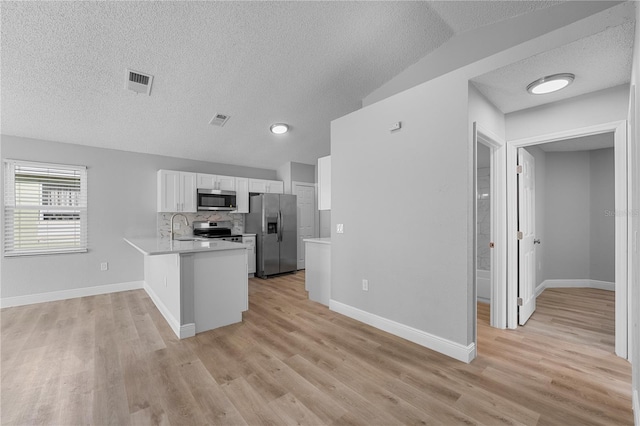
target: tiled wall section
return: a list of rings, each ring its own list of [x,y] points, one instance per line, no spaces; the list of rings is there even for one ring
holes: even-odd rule
[[[482,270],[490,270],[490,251],[489,247],[490,237],[490,182],[489,178],[490,168],[480,168],[478,171],[477,186],[478,190],[477,217],[477,233],[478,231],[477,242],[478,245],[477,250],[477,269]]]
[[[181,224],[181,228],[175,231],[175,237],[192,234],[192,225],[194,221],[206,221],[225,222],[220,224],[220,226],[231,227],[234,234],[240,234],[244,232],[244,214],[235,214],[224,212],[215,212],[210,213],[204,212],[197,213],[183,213],[187,218],[189,223],[189,227],[185,228],[184,223],[184,219],[179,216],[174,219],[174,226],[177,222]],[[170,237],[170,221],[173,213],[158,213],[157,220],[157,228],[159,237]]]

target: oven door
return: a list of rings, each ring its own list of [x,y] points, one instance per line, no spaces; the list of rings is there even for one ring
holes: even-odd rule
[[[197,189],[197,201],[198,211],[232,211],[237,209],[236,202],[236,195],[235,191],[228,191],[208,189]]]

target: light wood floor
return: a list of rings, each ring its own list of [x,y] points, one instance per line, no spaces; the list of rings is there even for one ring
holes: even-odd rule
[[[306,298],[303,273],[273,279],[250,281],[250,310],[245,314],[243,322],[181,341],[177,339],[143,290],[4,309],[1,313],[1,424],[169,424],[178,425],[201,424],[307,424],[383,424],[512,424],[605,425],[632,424],[629,364],[613,355],[613,294],[607,291],[570,289],[545,291],[538,300],[538,309],[527,325],[515,331],[498,330],[488,327],[488,306],[480,304],[478,324],[479,357],[467,365],[332,312]]]

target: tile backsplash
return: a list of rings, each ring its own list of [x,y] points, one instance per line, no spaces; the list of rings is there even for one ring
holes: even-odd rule
[[[194,221],[203,221],[226,222],[219,225],[232,228],[232,233],[236,234],[240,234],[244,232],[244,214],[237,214],[225,212],[198,212],[196,213],[181,213],[188,218],[189,226],[185,228],[183,217],[178,217],[174,219],[174,225],[180,222],[181,228],[175,230],[175,236],[191,235],[193,230],[192,225]],[[160,237],[170,237],[170,221],[173,213],[158,213],[157,218],[157,232]]]

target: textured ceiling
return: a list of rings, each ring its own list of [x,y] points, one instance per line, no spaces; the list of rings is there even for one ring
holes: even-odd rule
[[[2,2],[1,6],[1,131],[5,134],[102,147],[273,169],[289,161],[314,164],[317,158],[329,153],[330,121],[358,109],[362,98],[454,35],[554,3],[538,1],[497,2],[57,2]],[[151,96],[139,95],[124,89],[126,68],[154,75]],[[291,124],[291,133],[281,136],[271,135],[269,125],[281,121]],[[223,128],[207,124],[216,112],[232,116]]]
[[[473,84],[496,106],[504,113],[508,113],[624,84],[630,82],[633,48],[634,20],[625,24],[610,28],[596,34],[493,71],[473,79]],[[574,83],[559,92],[543,95],[530,95],[525,91],[528,84],[542,77],[557,73],[573,73],[576,77]]]

